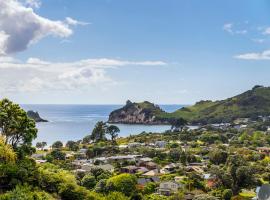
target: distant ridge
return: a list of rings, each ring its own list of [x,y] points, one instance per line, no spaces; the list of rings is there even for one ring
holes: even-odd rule
[[[171,119],[182,118],[186,119],[190,123],[195,124],[202,123],[200,124],[214,123],[231,122],[238,118],[256,118],[259,116],[270,116],[270,87],[254,86],[252,89],[233,97],[218,101],[211,101],[209,100],[197,102],[194,106],[184,107],[172,113],[168,113],[162,110],[157,106],[152,103],[148,102],[138,103],[133,103],[129,101],[127,103],[124,107],[114,111],[110,114],[109,119],[110,123],[149,124],[168,124]]]

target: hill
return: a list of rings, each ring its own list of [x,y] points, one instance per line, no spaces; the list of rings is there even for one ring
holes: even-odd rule
[[[171,113],[167,113],[159,109],[151,109],[148,113],[154,121],[166,124],[172,119],[181,118],[185,119],[191,123],[203,123],[201,124],[212,123],[231,122],[238,118],[256,118],[261,115],[262,116],[270,116],[270,87],[256,86],[250,90],[238,95],[224,100],[216,101],[209,101],[211,100],[197,102],[195,105],[187,107],[182,108],[176,111]],[[132,108],[128,113],[136,118],[137,112],[132,112]],[[113,112],[113,116],[122,112],[121,108],[117,112]],[[131,119],[131,121],[126,118],[125,123],[133,123]],[[144,110],[140,112],[141,115]],[[147,123],[145,120],[143,123]],[[135,105],[137,103],[132,103]],[[151,106],[153,107],[153,103]],[[112,122],[115,120],[111,120]]]
[[[163,114],[166,114],[166,112],[162,110],[159,106],[155,105],[154,104],[147,101],[145,101],[141,103],[132,103],[132,102],[128,100],[125,106],[121,108],[110,113],[108,122],[111,123],[117,123],[138,124],[168,124],[168,120],[167,122],[166,119],[161,118],[157,118],[157,116],[159,116]]]
[[[27,111],[27,113],[28,117],[34,120],[36,121],[34,122],[48,122],[48,120],[46,120],[40,117],[39,113],[31,110],[29,111]]]

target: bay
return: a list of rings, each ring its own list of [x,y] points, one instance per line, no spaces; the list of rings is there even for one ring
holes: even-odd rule
[[[34,142],[46,141],[50,146],[55,141],[59,140],[65,143],[69,140],[74,140],[74,141],[82,139],[85,136],[91,133],[97,121],[107,121],[110,113],[114,110],[122,107],[124,105],[58,105],[33,104],[21,105],[21,106],[25,111],[33,110],[38,112],[42,118],[49,120],[49,122],[45,123],[37,123],[38,135]],[[120,129],[119,136],[127,136],[131,135],[138,134],[144,131],[147,132],[163,132],[171,128],[167,125],[139,125],[117,124]],[[162,109],[168,112],[172,112],[184,106],[182,105],[159,105]]]

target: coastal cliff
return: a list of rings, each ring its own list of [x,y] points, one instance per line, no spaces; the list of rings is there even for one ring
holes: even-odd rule
[[[151,125],[158,124],[169,124],[169,121],[165,119],[160,119],[158,116],[163,113],[166,113],[159,106],[155,105],[154,104],[147,101],[140,103],[132,103],[132,102],[128,100],[125,106],[121,108],[110,113],[108,122],[111,123],[135,124],[153,124]]]
[[[162,110],[157,106],[153,104],[148,102],[138,103],[133,103],[129,101],[127,103],[123,108],[116,110],[111,113],[109,118],[109,122],[114,123],[143,124],[169,124],[169,121],[176,119],[182,118],[186,120],[191,124],[225,123],[229,123],[233,122],[236,118],[250,118],[255,119],[261,116],[270,116],[270,87],[255,86],[251,89],[243,93],[227,99],[223,100],[215,101],[198,101],[195,105],[179,109],[172,113],[168,113]]]
[[[40,117],[39,113],[31,110],[29,111],[27,111],[27,113],[28,117],[33,119],[34,120],[36,121],[34,122],[48,122],[48,120],[46,120]]]

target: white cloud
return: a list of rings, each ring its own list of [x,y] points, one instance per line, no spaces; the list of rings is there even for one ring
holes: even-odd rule
[[[260,53],[251,53],[241,54],[234,57],[238,59],[251,60],[270,60],[270,50],[265,50],[267,51],[264,51]]]
[[[232,34],[233,33],[232,29],[233,25],[232,23],[227,23],[223,25],[223,30],[227,32]]]
[[[248,31],[244,29],[240,30],[235,30],[234,25],[233,23],[227,23],[223,25],[223,30],[233,35],[236,34],[241,34],[239,35],[247,34],[248,32]]]
[[[24,4],[28,7],[34,8],[38,9],[36,8],[40,8],[41,5],[41,1],[39,0],[25,0]]]
[[[268,27],[264,30],[263,34],[268,35],[270,34],[270,27]]]
[[[91,23],[88,22],[78,21],[72,18],[68,17],[66,17],[66,23],[70,25],[76,26],[77,25],[88,25]]]
[[[264,43],[265,41],[265,39],[260,38],[256,38],[251,40],[254,42],[259,43]]]
[[[25,50],[29,45],[34,43],[45,37],[50,35],[65,38],[71,35],[72,31],[69,26],[66,22],[49,20],[49,19],[42,17],[35,13],[31,7],[27,7],[22,3],[16,0],[0,0],[0,6],[1,10],[0,15],[0,50],[1,48],[0,54],[7,54],[14,53]],[[26,1],[30,4],[37,6],[39,1],[35,1]]]
[[[22,92],[45,91],[62,90],[60,91],[73,90],[88,90],[92,87],[97,87],[101,88],[113,86],[119,82],[116,81],[108,75],[108,69],[115,69],[128,66],[163,66],[167,63],[160,61],[142,61],[138,62],[134,61],[120,60],[103,58],[99,59],[86,59],[73,62],[53,62],[47,61],[37,58],[29,58],[26,62],[22,62],[9,57],[0,57],[0,92],[6,93],[8,92],[15,93]]]

